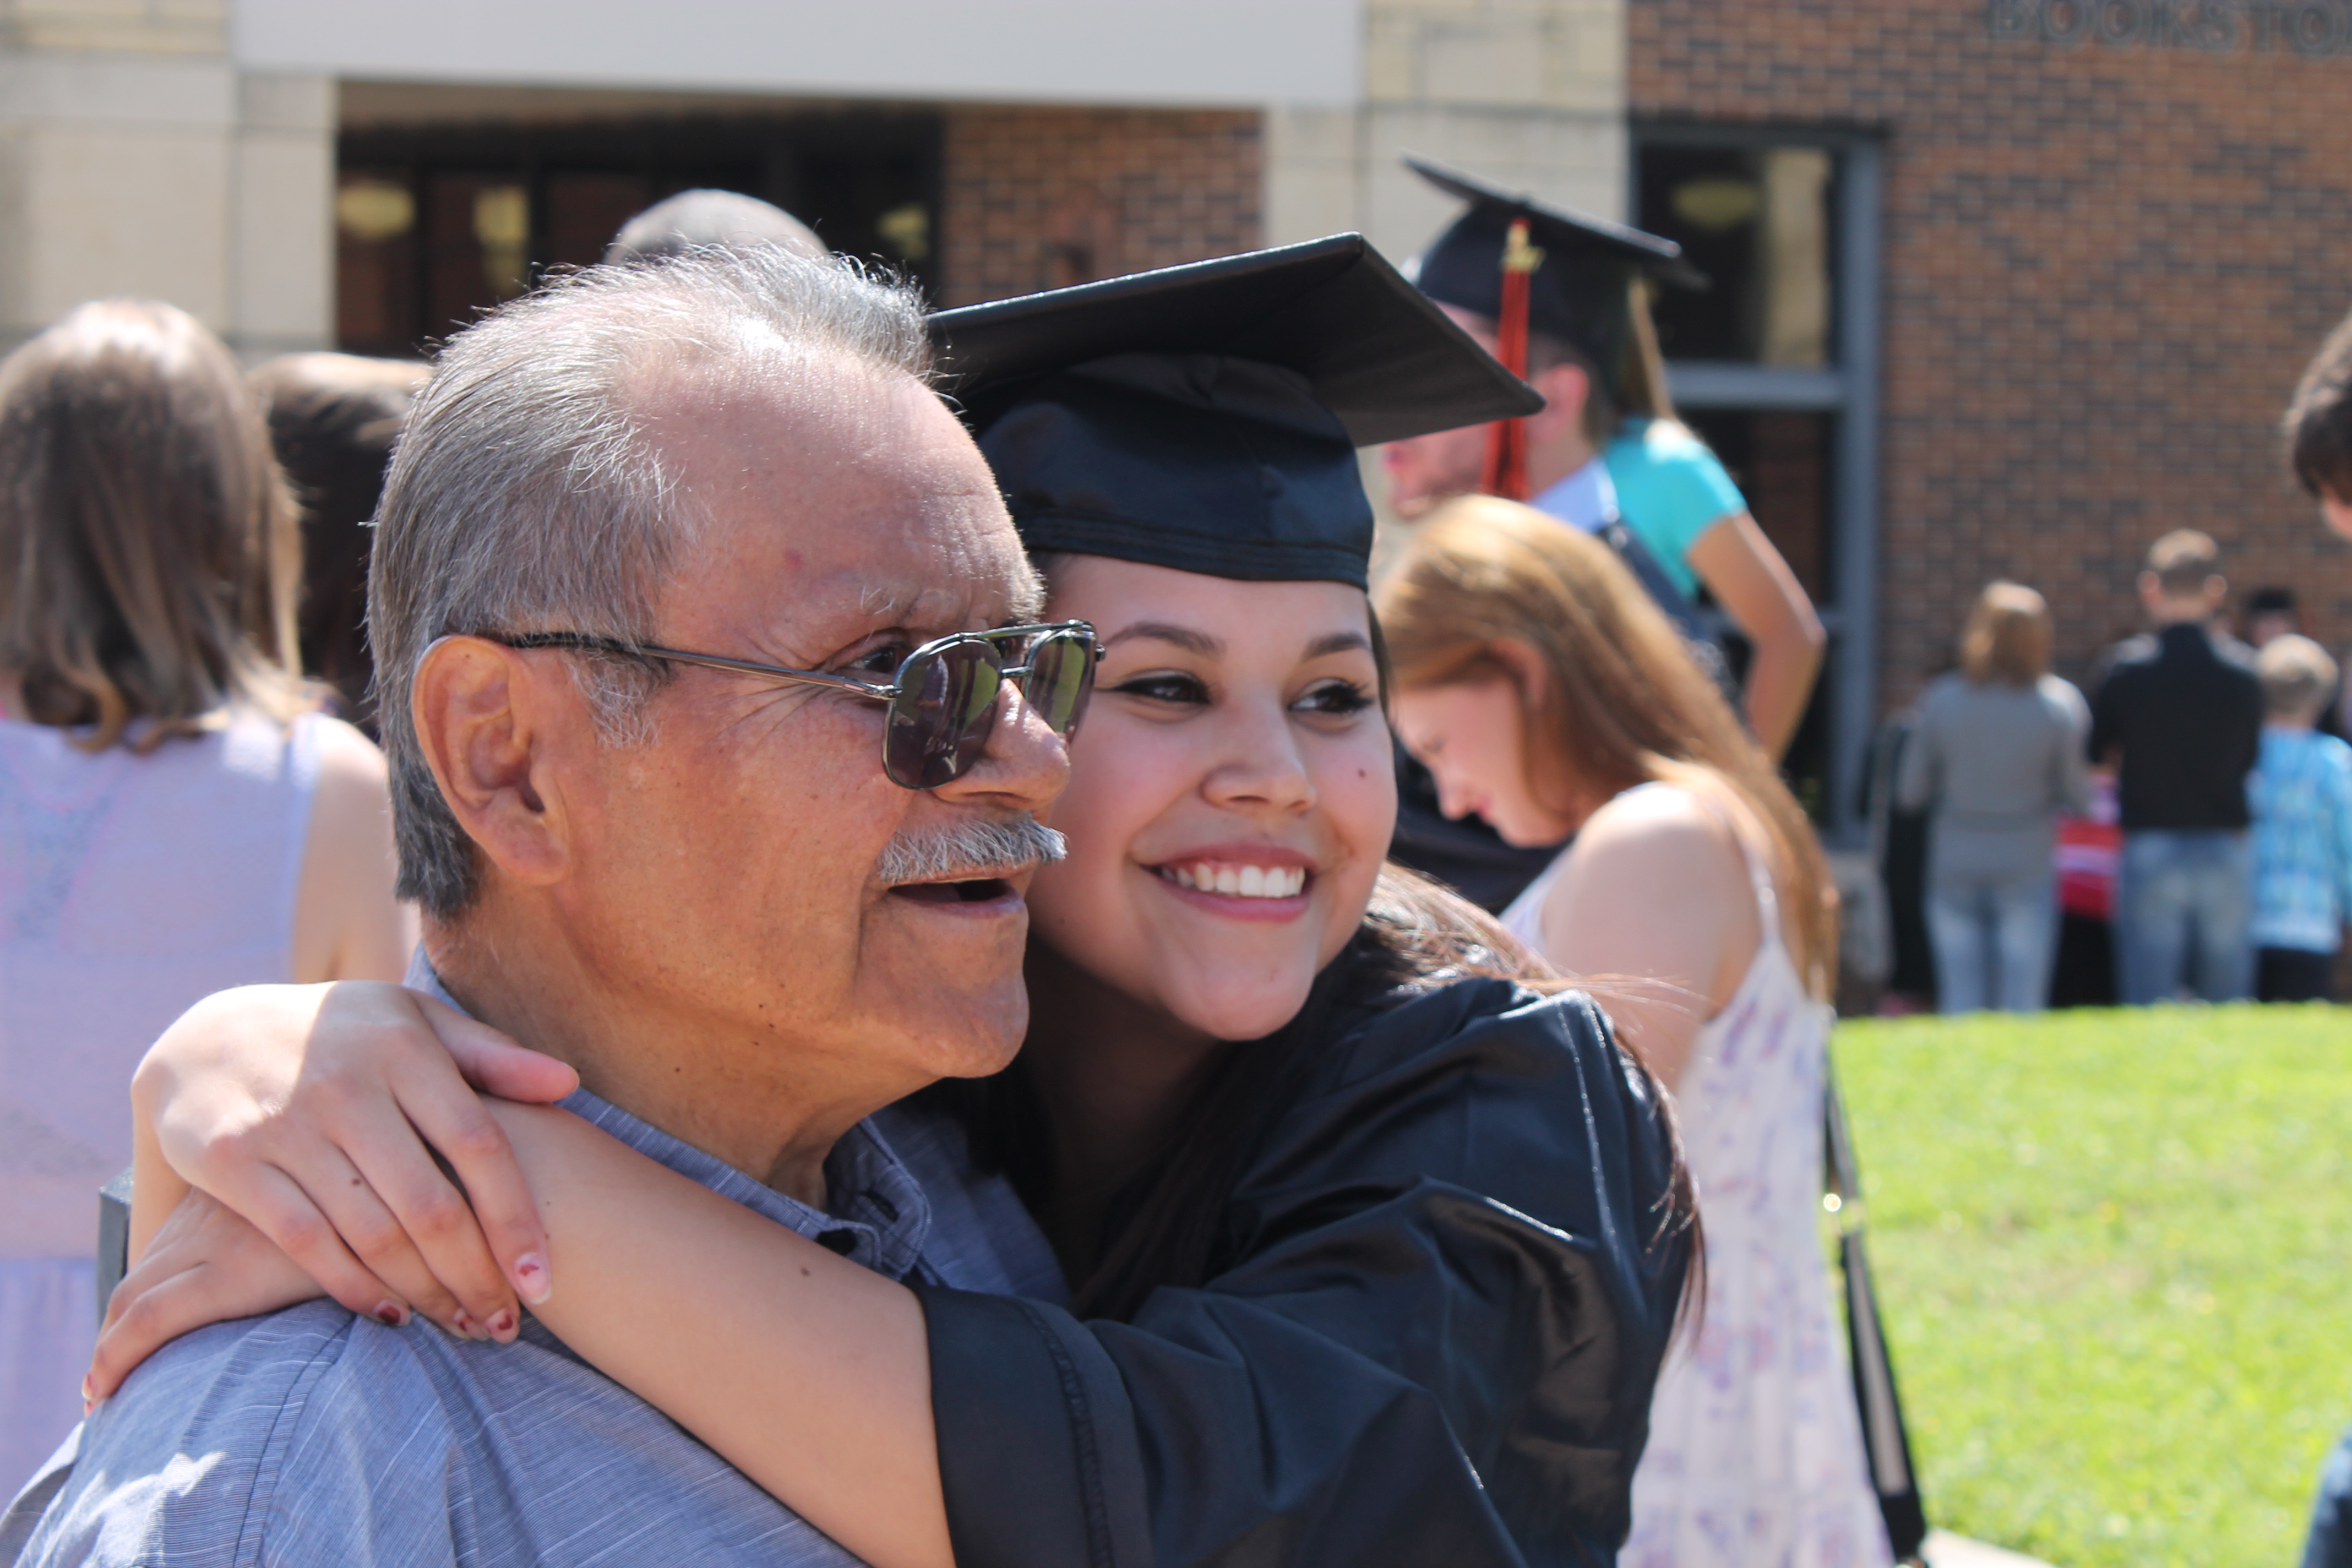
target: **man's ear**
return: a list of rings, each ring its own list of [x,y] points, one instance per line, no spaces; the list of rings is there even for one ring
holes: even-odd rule
[[[553,787],[549,742],[562,718],[554,707],[556,682],[570,690],[569,674],[552,668],[557,655],[543,656],[544,670],[523,652],[473,637],[446,637],[428,647],[412,685],[411,708],[417,740],[445,801],[461,827],[499,871],[527,884],[544,885],[562,879],[568,863],[561,792]]]
[[[2204,585],[2204,596],[2209,611],[2217,611],[2227,598],[2228,587],[2225,577],[2218,574],[2208,577]]]
[[[1570,361],[1529,375],[1528,382],[1548,399],[1545,407],[1527,419],[1529,445],[1539,447],[1549,444],[1566,432],[1581,433],[1591,384],[1584,368]]]
[[[2137,580],[2137,593],[2143,605],[2152,613],[2162,605],[2164,599],[2161,580],[2155,572],[2142,571]]]

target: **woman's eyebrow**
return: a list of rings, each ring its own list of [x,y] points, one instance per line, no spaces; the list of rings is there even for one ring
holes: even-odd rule
[[[1167,623],[1140,622],[1129,625],[1105,641],[1106,650],[1131,639],[1143,638],[1166,642],[1204,658],[1221,657],[1225,650],[1222,640],[1199,630]]]
[[[1304,658],[1309,660],[1340,653],[1360,650],[1370,652],[1370,642],[1363,633],[1349,631],[1329,634],[1311,643],[1305,651]]]

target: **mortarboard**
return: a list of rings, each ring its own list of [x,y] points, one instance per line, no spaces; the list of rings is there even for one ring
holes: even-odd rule
[[[1353,448],[1442,429],[1526,416],[1542,406],[1540,396],[1501,366],[1357,235],[1346,235],[934,314],[946,380],[997,475],[1025,544],[1034,552],[1096,554],[1240,580],[1333,580],[1364,587],[1374,524]]]
[[[1643,275],[1696,289],[1706,286],[1706,277],[1682,259],[1678,243],[1623,225],[1552,205],[1428,160],[1408,155],[1403,163],[1429,183],[1471,205],[1416,263],[1415,281],[1430,298],[1497,322],[1500,359],[1517,374],[1526,371],[1528,332],[1539,332],[1570,345],[1597,372],[1611,396],[1622,395],[1633,330],[1633,283]],[[1483,489],[1517,500],[1526,500],[1524,434],[1516,425],[1497,426]]]
[[[1404,164],[1437,188],[1471,205],[1423,254],[1414,281],[1432,298],[1488,319],[1499,319],[1505,249],[1513,220],[1528,222],[1528,240],[1542,253],[1529,289],[1529,326],[1570,343],[1604,368],[1615,365],[1623,342],[1622,322],[1629,283],[1639,275],[1696,289],[1706,287],[1706,276],[1682,259],[1677,242],[1620,224],[1548,204],[1426,159],[1407,155]]]

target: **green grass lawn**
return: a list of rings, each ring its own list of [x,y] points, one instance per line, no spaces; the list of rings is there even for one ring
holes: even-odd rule
[[[1841,1025],[1834,1047],[1865,1182],[1874,1265],[1927,1506],[1935,1524],[2076,1568],[2100,1564],[2293,1565],[2320,1460],[2352,1415],[2352,1008],[2244,1007],[2058,1014],[2034,1019],[1856,1021]]]

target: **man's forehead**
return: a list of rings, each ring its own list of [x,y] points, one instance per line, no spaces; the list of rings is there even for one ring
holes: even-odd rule
[[[882,628],[898,628],[931,637],[1006,622],[1034,620],[1043,612],[1043,584],[1016,549],[1002,563],[973,561],[969,570],[933,574],[911,563],[885,564],[870,562],[808,563],[774,582],[775,595],[760,619],[797,641],[824,643]]]

